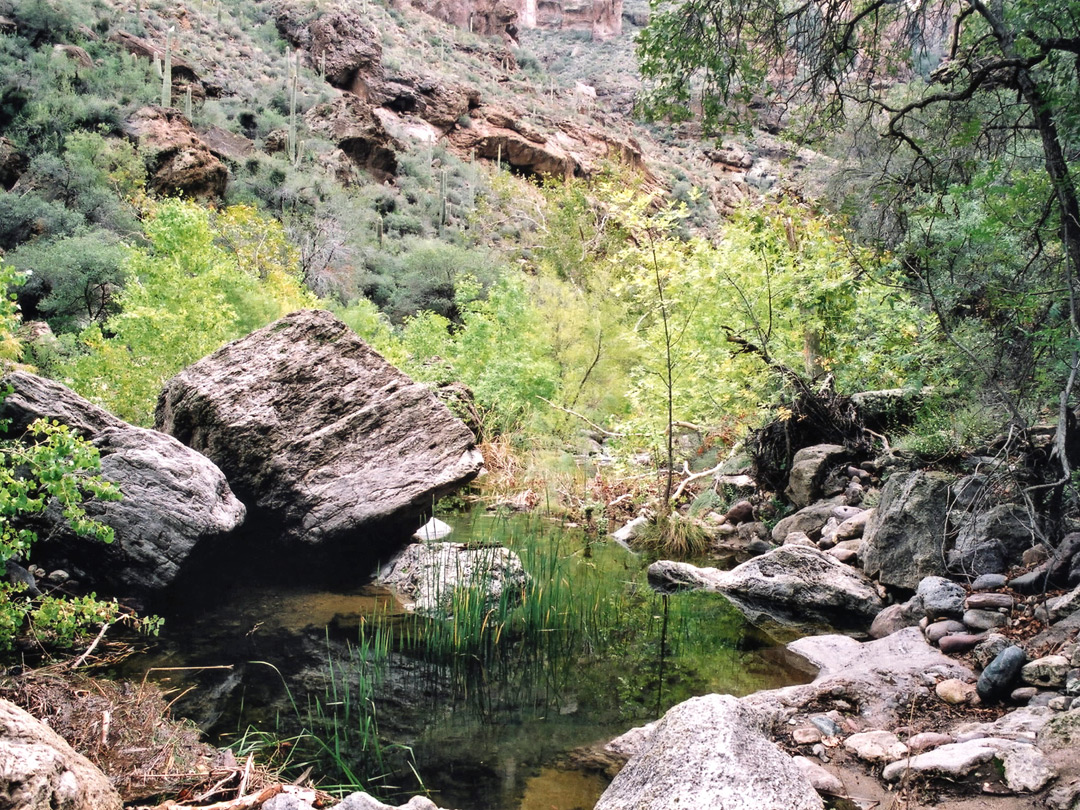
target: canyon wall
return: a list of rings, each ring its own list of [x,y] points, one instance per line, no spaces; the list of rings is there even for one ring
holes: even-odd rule
[[[435,0],[409,0],[412,6],[448,23],[483,36],[508,36],[516,39],[518,28],[537,28],[553,30],[576,30],[589,31],[595,39],[609,39],[620,35],[622,31],[623,0],[452,0],[446,3]]]

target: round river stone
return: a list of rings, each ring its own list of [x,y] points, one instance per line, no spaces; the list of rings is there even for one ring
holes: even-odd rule
[[[982,673],[977,682],[977,693],[983,701],[994,701],[1010,693],[1027,659],[1026,655],[1020,647],[1013,645],[1005,649],[995,657]]]

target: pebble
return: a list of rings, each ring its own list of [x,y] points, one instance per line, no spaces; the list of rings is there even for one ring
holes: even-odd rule
[[[832,517],[836,518],[838,522],[842,522],[848,519],[856,516],[866,511],[865,509],[855,506],[838,506],[833,509],[832,513]]]
[[[844,742],[844,748],[858,758],[868,762],[881,762],[886,763],[895,761],[907,755],[908,747],[892,732],[881,730],[874,730],[850,735]]]
[[[952,678],[941,681],[935,688],[935,692],[940,699],[951,705],[960,705],[970,702],[975,693],[975,686],[959,679]]]
[[[65,571],[61,569],[57,569],[47,575],[46,580],[50,583],[57,585],[62,585],[70,579],[70,575]]]
[[[958,618],[963,612],[964,599],[966,595],[964,589],[958,584],[946,578],[935,576],[926,576],[919,582],[912,603],[914,607],[921,607],[923,613],[932,619],[941,618]]]
[[[1007,577],[1003,574],[992,574],[984,574],[978,577],[972,582],[971,587],[972,591],[979,592],[997,590],[1004,587],[1008,581]]]
[[[746,548],[747,553],[754,555],[760,555],[772,550],[775,547],[770,543],[759,538],[749,542]]]
[[[951,634],[963,633],[966,628],[962,623],[954,620],[943,620],[926,626],[924,632],[928,640],[932,643],[937,643],[944,637]]]
[[[805,532],[798,531],[788,533],[783,543],[786,546],[798,545],[815,547],[816,545]]]
[[[832,795],[842,795],[846,792],[843,784],[839,778],[825,769],[814,761],[802,756],[797,756],[792,759],[817,792]]]
[[[1080,695],[1080,668],[1069,669],[1066,679],[1065,690],[1066,695],[1075,697]]]
[[[839,546],[828,549],[829,554],[842,563],[851,564],[855,561],[858,556],[858,552],[852,548]]]
[[[1003,593],[974,593],[966,599],[966,607],[970,609],[990,610],[1009,609],[1011,610],[1014,606],[1015,600],[1011,595]]]
[[[726,521],[732,524],[737,524],[752,521],[754,516],[752,503],[748,500],[740,500],[730,507],[725,516]]]
[[[1022,555],[1022,562],[1025,567],[1035,565],[1048,559],[1049,555],[1045,546],[1040,543],[1024,551]]]
[[[822,715],[818,715],[810,718],[810,722],[820,731],[823,736],[838,736],[842,731],[838,724],[828,717]]]
[[[1021,704],[1027,704],[1039,694],[1039,690],[1033,686],[1026,686],[1015,689],[1010,695],[1010,701]]]
[[[1071,707],[1075,699],[1071,696],[1055,695],[1048,700],[1046,705],[1051,709],[1055,711],[1068,711]]]
[[[964,612],[963,617],[963,623],[970,628],[977,631],[983,631],[1006,625],[1008,621],[1007,617],[995,611],[971,609]]]
[[[967,634],[961,633],[944,636],[939,640],[938,645],[942,652],[949,654],[954,654],[966,652],[974,648],[986,639],[985,634]]]
[[[1028,708],[1049,707],[1050,702],[1055,698],[1059,696],[1052,692],[1040,692],[1027,703]]]
[[[1045,567],[1041,567],[1014,578],[1008,581],[1008,586],[1015,591],[1025,594],[1034,594],[1040,592],[1046,584],[1047,574]]]
[[[821,741],[822,737],[821,731],[817,728],[813,726],[801,727],[793,730],[792,737],[795,743],[799,745],[813,744]]]
[[[822,743],[816,743],[812,749],[812,753],[821,761],[826,763],[829,762],[829,757],[827,753],[827,750]]]
[[[1020,647],[1013,645],[1008,647],[998,654],[983,671],[979,677],[977,684],[977,691],[980,698],[984,701],[988,702],[996,700],[1012,691],[1013,685],[1019,676],[1023,666],[1027,661],[1026,655]]]

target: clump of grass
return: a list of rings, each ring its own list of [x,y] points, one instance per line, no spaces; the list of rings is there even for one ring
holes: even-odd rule
[[[686,519],[677,513],[673,512],[666,515],[658,515],[656,519],[648,524],[644,532],[635,542],[641,549],[664,556],[679,558],[698,556],[702,554],[708,549],[709,539],[704,529],[692,520]]]

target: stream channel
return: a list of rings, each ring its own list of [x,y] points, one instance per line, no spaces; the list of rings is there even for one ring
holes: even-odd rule
[[[452,619],[430,620],[405,612],[387,590],[359,582],[353,591],[331,592],[301,586],[263,585],[237,577],[237,585],[197,594],[168,609],[160,643],[127,664],[129,678],[144,673],[180,693],[173,713],[196,721],[217,745],[231,745],[240,757],[260,748],[288,754],[294,775],[311,763],[322,786],[354,782],[394,804],[421,790],[441,806],[471,810],[570,810],[591,808],[608,782],[601,773],[581,767],[572,751],[608,739],[661,716],[672,704],[713,691],[737,695],[809,680],[812,673],[775,638],[755,629],[720,595],[699,593],[658,594],[646,583],[647,560],[612,542],[591,541],[580,528],[568,529],[534,516],[497,516],[479,513],[441,517],[455,527],[451,542],[503,543],[518,553],[532,579],[522,601],[482,607],[462,591]]]

